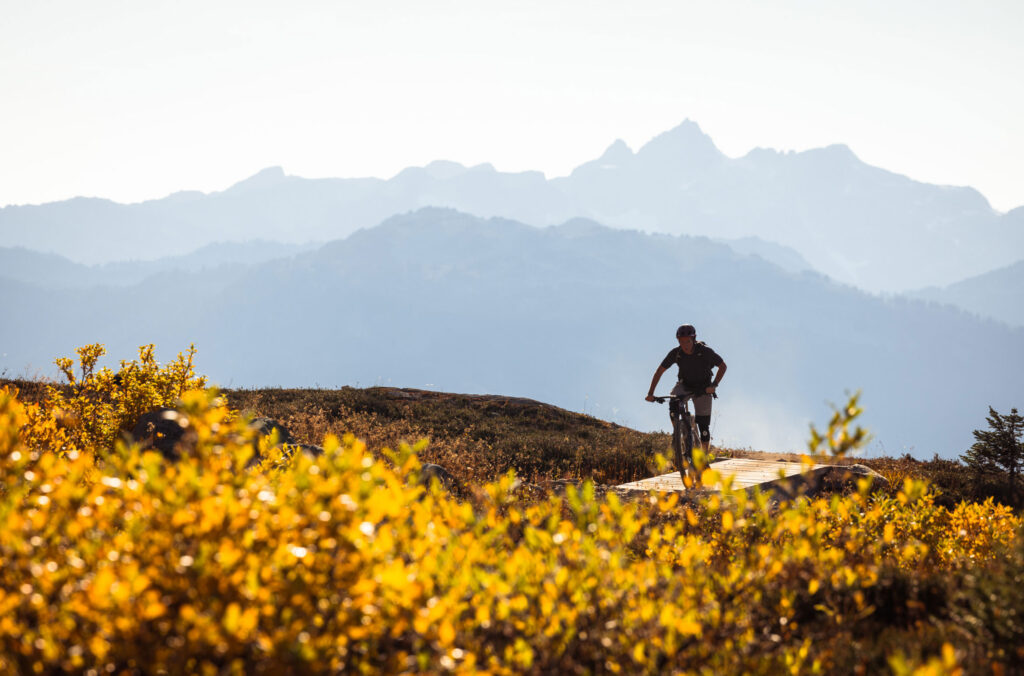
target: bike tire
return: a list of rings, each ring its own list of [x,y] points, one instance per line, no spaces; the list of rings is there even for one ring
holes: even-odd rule
[[[681,421],[673,421],[672,447],[676,466],[685,484],[685,471],[686,471],[682,449]]]
[[[693,450],[695,443],[695,437],[692,422],[688,419],[684,437],[683,456],[687,463],[691,465],[693,464]]]

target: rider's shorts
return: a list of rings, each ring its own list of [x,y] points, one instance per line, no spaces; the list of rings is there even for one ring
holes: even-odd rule
[[[692,399],[694,406],[694,412],[696,416],[710,416],[712,411],[712,396],[706,393]],[[671,393],[674,396],[682,396],[690,392],[681,382],[677,382]]]

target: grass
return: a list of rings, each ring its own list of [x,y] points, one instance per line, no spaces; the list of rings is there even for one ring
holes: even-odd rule
[[[442,465],[462,484],[477,484],[495,480],[512,469],[525,482],[538,483],[561,480],[592,480],[598,484],[621,484],[657,475],[656,454],[671,458],[669,434],[658,432],[646,433],[529,399],[487,395],[469,395],[383,387],[342,389],[224,389],[230,407],[251,415],[273,418],[288,428],[298,442],[319,444],[327,434],[354,434],[377,456],[382,450],[427,439],[429,443],[420,453],[421,460]],[[890,490],[896,492],[907,478],[928,480],[938,491],[937,503],[951,507],[962,501],[979,502],[991,498],[1019,509],[1001,477],[974,477],[960,461],[935,458],[923,462],[907,455],[900,458],[816,458],[823,463],[864,464],[888,479]],[[800,452],[784,453],[712,447],[718,458],[739,457],[799,462]],[[25,402],[45,399],[47,383],[36,380],[0,380],[0,384],[17,385]]]
[[[365,441],[373,452],[424,439],[430,440],[420,459],[444,466],[462,483],[491,481],[513,469],[521,479],[532,482],[560,479],[591,479],[600,484],[628,482],[649,476],[655,469],[655,454],[666,451],[669,441],[667,433],[645,433],[531,400],[496,396],[439,393],[420,390],[376,387],[363,389],[345,387],[337,390],[287,389],[228,390],[224,392],[232,408],[280,420],[300,442],[317,443],[327,434],[351,433]]]

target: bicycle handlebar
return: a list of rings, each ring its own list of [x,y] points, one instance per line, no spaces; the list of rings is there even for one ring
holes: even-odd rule
[[[696,398],[708,394],[708,393],[688,393],[682,396],[676,395],[672,395],[654,396],[654,402],[661,404],[665,403],[666,400],[686,400]],[[714,398],[718,398],[716,393],[710,393],[710,395]]]

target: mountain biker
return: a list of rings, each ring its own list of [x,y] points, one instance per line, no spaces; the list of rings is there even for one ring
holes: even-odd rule
[[[674,364],[678,365],[678,382],[670,394],[680,396],[691,393],[701,393],[694,397],[695,420],[699,429],[701,446],[707,452],[710,442],[710,425],[712,406],[712,398],[726,371],[726,365],[721,356],[703,342],[696,341],[696,332],[693,325],[686,324],[678,327],[676,334],[679,345],[671,350],[655,371],[646,400],[655,401],[654,391],[664,372]],[[712,380],[712,368],[717,369]]]

